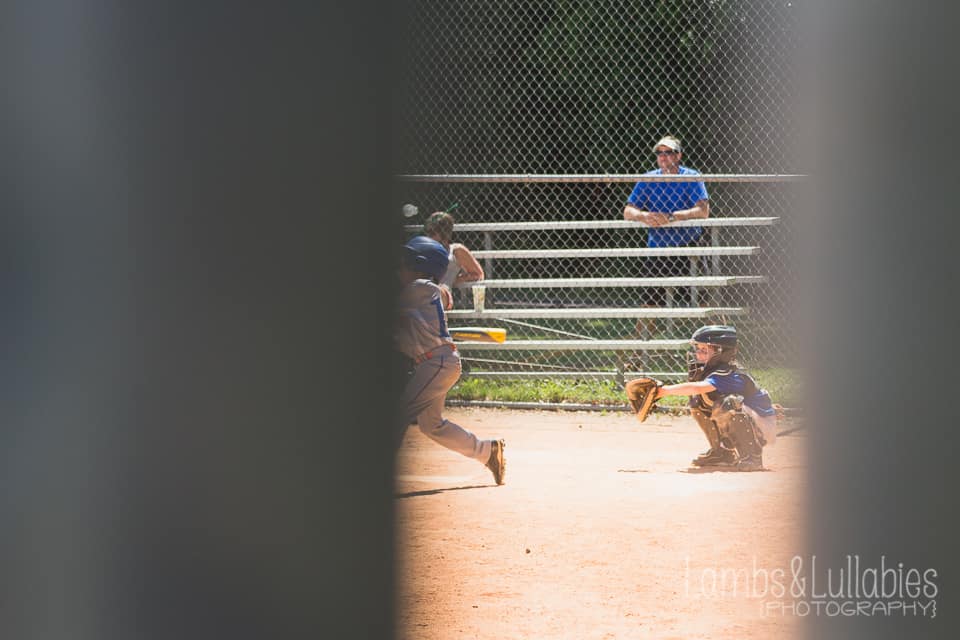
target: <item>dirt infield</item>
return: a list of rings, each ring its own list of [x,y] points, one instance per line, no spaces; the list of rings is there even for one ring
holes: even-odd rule
[[[800,619],[769,608],[773,583],[763,578],[777,569],[788,570],[792,556],[801,554],[806,474],[804,430],[782,437],[764,452],[765,473],[701,472],[688,466],[691,459],[706,448],[705,439],[692,419],[654,415],[642,426],[630,414],[523,412],[489,409],[449,409],[445,415],[483,437],[503,437],[506,441],[507,473],[505,486],[493,486],[491,474],[479,464],[434,444],[411,426],[398,455],[396,499],[398,534],[397,636],[406,640],[463,638],[498,639],[597,638],[798,638]]]

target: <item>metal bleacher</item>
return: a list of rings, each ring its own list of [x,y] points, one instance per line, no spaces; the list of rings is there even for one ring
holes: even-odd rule
[[[651,354],[684,351],[688,345],[687,339],[644,336],[634,339],[604,339],[565,330],[528,323],[523,321],[595,320],[608,319],[662,320],[668,328],[678,319],[697,319],[707,322],[726,322],[728,318],[750,313],[745,306],[700,304],[704,291],[765,283],[763,274],[723,274],[724,258],[758,255],[760,246],[722,246],[721,229],[733,227],[776,225],[777,217],[725,217],[676,222],[670,226],[703,226],[709,239],[709,246],[666,248],[629,247],[585,248],[581,247],[496,249],[497,239],[506,234],[529,231],[556,232],[576,230],[637,230],[644,227],[638,222],[615,220],[466,223],[456,225],[457,238],[471,233],[473,238],[482,238],[482,246],[471,245],[473,255],[483,264],[486,278],[479,284],[487,288],[487,301],[482,311],[470,308],[470,284],[460,285],[459,304],[447,314],[451,327],[465,320],[476,326],[510,325],[542,328],[557,339],[507,339],[504,343],[458,341],[468,376],[499,378],[610,378],[622,382],[633,377],[652,374],[665,379],[685,378],[686,371],[648,370]],[[689,257],[691,275],[682,277],[554,277],[549,266],[565,259],[649,258],[659,256]],[[576,289],[595,289],[664,287],[667,293],[665,307],[579,306],[564,300],[560,293]],[[568,354],[565,364],[569,365],[569,353],[591,353],[593,362],[600,358],[604,365],[571,370],[569,366],[538,365],[532,362],[534,354]],[[497,278],[503,264],[515,260],[543,261],[543,277]],[[511,300],[498,302],[496,290],[511,290]],[[679,287],[688,288],[690,300],[678,300],[675,293]],[[539,290],[536,304],[523,296]],[[418,233],[423,227],[407,226],[407,232]]]

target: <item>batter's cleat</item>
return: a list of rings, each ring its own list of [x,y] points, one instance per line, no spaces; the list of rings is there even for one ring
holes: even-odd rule
[[[504,480],[506,465],[505,459],[503,451],[505,447],[505,443],[503,439],[491,441],[491,452],[488,460],[485,466],[492,472],[496,484],[500,485],[504,484]]]
[[[737,471],[751,472],[752,471],[760,471],[764,470],[762,460],[762,455],[757,454],[755,455],[748,455],[740,458],[736,465]]]
[[[732,450],[724,448],[712,448],[692,461],[693,465],[701,467],[708,466],[731,466],[737,463],[737,458],[736,453]]]

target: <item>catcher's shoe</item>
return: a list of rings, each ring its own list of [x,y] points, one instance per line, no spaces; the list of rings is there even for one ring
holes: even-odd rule
[[[496,484],[500,485],[504,484],[504,480],[506,465],[505,459],[503,451],[505,447],[505,441],[502,439],[491,441],[491,452],[488,460],[485,466],[492,472]]]
[[[736,465],[737,471],[743,471],[747,472],[752,471],[763,471],[762,454],[754,454],[752,455],[748,455],[740,458]]]
[[[736,453],[732,450],[720,447],[721,448],[712,448],[692,461],[692,464],[696,466],[730,466],[737,463],[737,458]]]

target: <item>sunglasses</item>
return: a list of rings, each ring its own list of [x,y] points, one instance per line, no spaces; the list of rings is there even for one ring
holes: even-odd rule
[[[653,153],[657,156],[670,155],[674,155],[678,153],[677,151],[673,150],[658,150]]]

